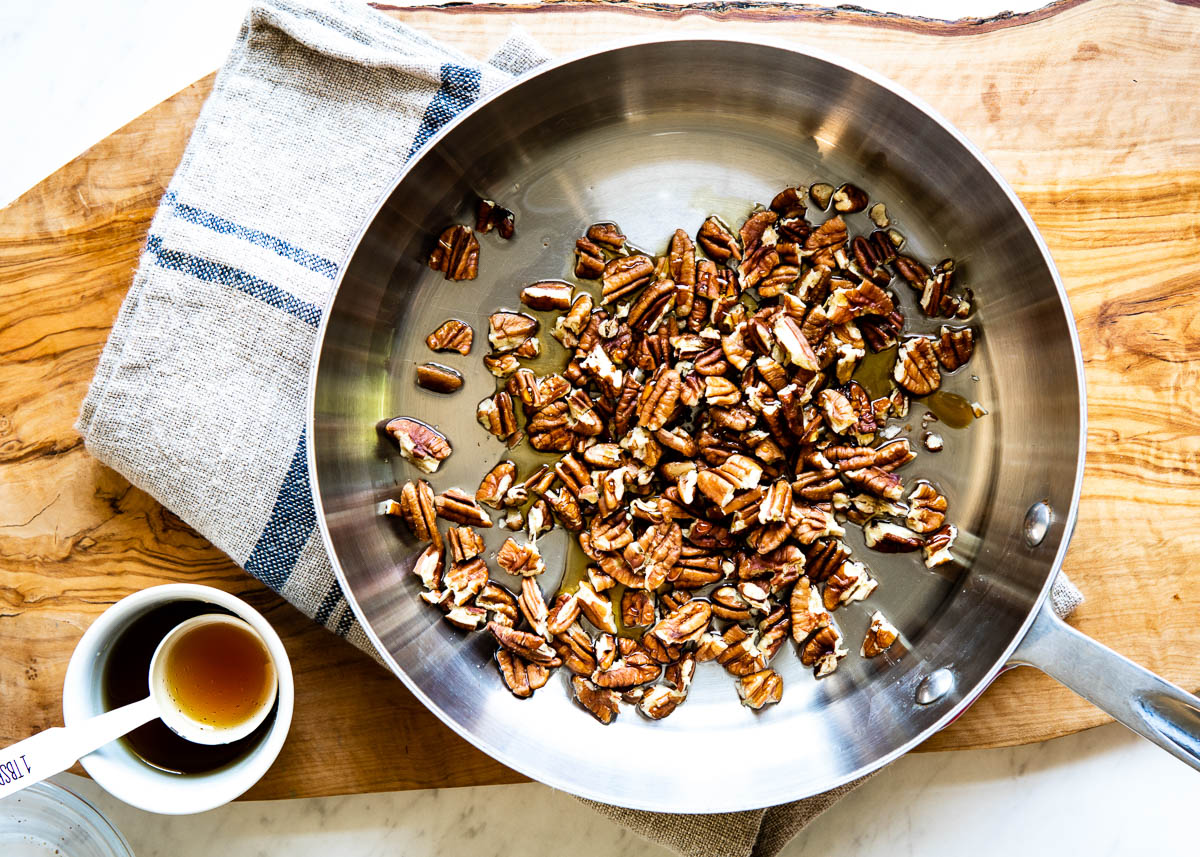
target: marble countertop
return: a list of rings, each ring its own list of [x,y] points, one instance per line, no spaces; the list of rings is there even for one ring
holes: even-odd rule
[[[923,854],[1091,853],[1095,855],[1194,850],[1194,834],[1187,823],[1200,798],[1200,775],[1115,724],[1042,744],[1006,749],[906,756],[820,818],[785,850],[785,855],[820,854],[824,857]],[[9,202],[96,141],[220,64],[242,18],[245,0],[211,0],[202,4],[166,4],[152,0],[109,0],[101,5],[42,0],[37,4],[0,3],[0,88],[10,121],[0,139],[0,205]],[[462,854],[585,855],[667,854],[600,817],[567,795],[536,784],[235,804],[193,817],[160,817],[137,811],[106,795],[90,781],[64,774],[58,781],[96,803],[125,834],[140,857],[286,854],[292,857],[337,853],[358,856],[403,854],[407,857]],[[1020,11],[1042,5],[1035,0],[855,0],[859,6],[941,18],[991,15],[1006,9]]]

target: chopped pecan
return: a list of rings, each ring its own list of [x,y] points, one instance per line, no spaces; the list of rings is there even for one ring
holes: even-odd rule
[[[505,684],[513,694],[519,698],[527,698],[547,683],[550,674],[545,665],[528,661],[509,649],[502,647],[497,650],[496,659]],[[489,628],[495,623],[489,623]]]
[[[778,703],[782,697],[782,679],[773,669],[766,669],[740,677],[737,684],[737,690],[743,704],[757,711],[767,705]]]
[[[875,611],[870,618],[870,624],[865,636],[860,652],[863,657],[875,657],[887,649],[895,642],[899,635],[898,630],[879,611]]]
[[[834,539],[815,541],[806,552],[806,573],[813,582],[822,582],[838,570],[848,557],[851,552],[841,541]]]
[[[802,329],[791,316],[781,315],[775,321],[773,331],[777,342],[783,350],[790,363],[807,372],[815,372],[820,370],[820,363]]]
[[[475,597],[474,602],[475,606],[489,612],[493,621],[515,627],[519,614],[517,599],[506,588],[490,580]]]
[[[906,522],[911,530],[920,534],[929,534],[941,528],[945,522],[945,513],[948,507],[946,498],[930,482],[922,480],[915,484],[908,498],[909,510],[906,516]]]
[[[480,401],[476,412],[477,420],[489,433],[502,440],[509,441],[517,434],[518,428],[511,397],[508,393],[501,391]]]
[[[444,617],[448,622],[461,630],[470,632],[476,630],[487,621],[487,612],[479,607],[454,605],[449,608]]]
[[[617,224],[610,222],[601,222],[592,225],[587,229],[586,234],[587,239],[601,246],[614,253],[620,252],[626,243],[627,239]]]
[[[536,336],[532,336],[520,344],[511,354],[521,359],[533,359],[539,356],[541,352],[541,340]]]
[[[425,341],[428,348],[434,351],[453,351],[465,356],[469,354],[473,343],[473,330],[467,323],[457,319],[449,319],[441,324],[437,329],[428,335]]]
[[[653,277],[654,271],[653,261],[647,256],[638,254],[612,259],[606,264],[603,271],[601,289],[602,297],[601,304],[607,304],[630,295],[647,285]]]
[[[530,308],[538,311],[555,310],[567,310],[571,305],[574,288],[571,284],[560,280],[543,280],[531,284],[522,289],[520,296],[521,302]]]
[[[651,688],[645,692],[638,704],[639,711],[648,718],[654,720],[660,720],[672,713],[686,698],[686,693],[659,685]]]
[[[833,610],[842,604],[863,600],[870,595],[878,585],[862,563],[849,561],[842,564],[841,568],[835,572],[826,580],[823,595],[823,604],[827,610]]]
[[[507,538],[497,552],[496,557],[497,564],[508,573],[523,577],[531,577],[539,575],[545,571],[545,566],[538,547],[532,543],[520,544],[511,538]]]
[[[614,443],[601,443],[587,448],[582,455],[585,463],[594,468],[607,470],[617,468],[622,464],[624,456],[619,446]]]
[[[725,585],[717,588],[710,594],[712,614],[721,619],[733,622],[748,622],[751,614],[750,607],[740,594],[735,586]]]
[[[806,239],[803,246],[813,265],[832,269],[839,266],[837,255],[843,253],[848,237],[846,226],[840,214],[819,225]]]
[[[618,509],[605,517],[593,517],[589,530],[592,549],[603,552],[614,552],[619,551],[634,541],[634,534],[631,527],[632,517],[628,512],[622,509]]]
[[[575,297],[568,312],[557,319],[552,335],[565,347],[571,348],[578,344],[578,338],[588,326],[591,317],[593,306],[593,298],[585,292]]]
[[[431,362],[418,365],[416,369],[416,380],[418,385],[435,392],[444,393],[452,393],[461,388],[464,382],[463,376],[457,371],[441,364]]]
[[[814,203],[822,210],[827,209],[835,192],[834,185],[822,182],[820,183],[814,183],[809,189],[809,194]]]
[[[750,635],[740,626],[732,625],[721,638],[724,646],[715,658],[730,674],[737,676],[745,676],[766,668],[766,658],[758,649]]]
[[[832,202],[834,210],[843,213],[854,213],[865,210],[869,202],[866,193],[855,185],[847,183],[838,188],[832,196]]]
[[[785,479],[780,479],[772,483],[759,505],[757,518],[760,523],[764,524],[787,521],[792,507],[793,495],[792,485]]]
[[[929,536],[923,547],[925,565],[930,568],[955,560],[950,550],[956,540],[958,531],[956,526],[952,524],[943,527]]]
[[[867,546],[880,552],[889,553],[910,552],[923,548],[924,540],[914,532],[897,524],[880,520],[872,520],[865,525],[863,529],[865,541]]]
[[[447,538],[453,562],[463,562],[481,555],[484,549],[484,544],[479,534],[469,527],[455,527],[448,529]]]
[[[854,407],[846,396],[838,390],[826,388],[818,394],[818,404],[831,430],[838,434],[845,434],[858,425],[858,419]]]
[[[920,396],[927,395],[937,389],[940,384],[940,375],[937,359],[932,341],[926,337],[913,337],[902,343],[898,352],[892,375],[896,382],[910,393]]]
[[[494,621],[488,623],[487,628],[503,649],[509,651],[531,664],[540,664],[546,666],[559,666],[562,662],[556,653],[542,637],[534,633],[526,632]]]
[[[475,279],[478,270],[479,244],[470,226],[456,225],[447,228],[441,234],[428,260],[429,267],[444,274],[445,279],[457,281]]]
[[[605,261],[602,249],[596,244],[585,238],[581,238],[576,241],[576,261],[574,272],[575,276],[584,279],[599,279],[604,269]]]
[[[569,407],[567,403],[560,400],[541,409],[529,419],[526,425],[530,444],[535,450],[567,452],[573,449],[576,436],[570,427]]]
[[[480,503],[499,510],[504,503],[505,497],[515,483],[517,473],[516,466],[512,461],[504,460],[495,465],[483,478],[474,498]]]
[[[813,667],[815,676],[819,678],[829,675],[836,670],[839,659],[847,654],[847,650],[841,647],[841,637],[836,627],[831,623],[817,631],[801,648],[801,661],[803,665]]]
[[[617,632],[613,605],[608,597],[596,591],[594,587],[588,581],[581,581],[575,593],[580,609],[589,622],[601,631],[612,634]]]
[[[488,573],[487,568],[483,560],[476,558],[463,563],[452,564],[443,574],[443,582],[451,594],[456,605],[463,605],[480,593],[488,582]]]
[[[588,679],[580,675],[574,675],[571,679],[571,686],[574,699],[600,722],[606,725],[610,723],[618,716],[620,696],[616,690],[600,687]]]
[[[517,357],[514,353],[505,353],[503,354],[491,354],[484,356],[483,361],[489,372],[498,378],[506,378],[520,369],[520,364]]]
[[[841,474],[844,481],[860,488],[878,497],[894,501],[901,499],[903,495],[903,485],[899,477],[892,473],[875,466],[870,466],[866,468],[846,470]]]
[[[939,361],[946,370],[952,372],[964,365],[970,360],[974,349],[974,331],[970,328],[955,329],[944,325],[940,332],[940,339],[932,346]]]
[[[543,493],[543,497],[553,510],[565,529],[571,532],[579,532],[584,526],[582,511],[577,501],[569,492],[548,490]]]
[[[397,417],[387,422],[385,430],[398,444],[403,457],[424,472],[433,473],[452,452],[452,448],[445,436],[425,423],[406,417]]]
[[[523,313],[508,311],[499,311],[489,315],[489,328],[488,339],[494,349],[499,352],[511,351],[515,349],[529,338],[537,333],[539,326],[537,319]]]
[[[420,578],[425,589],[432,592],[440,592],[442,583],[444,556],[441,548],[432,544],[424,549],[414,562],[412,572]]]
[[[493,524],[490,518],[473,497],[457,488],[450,488],[435,498],[435,507],[437,516],[455,523],[466,526],[475,526],[490,528]]]
[[[699,229],[696,240],[705,253],[713,260],[719,263],[725,263],[731,260],[736,261],[742,259],[742,249],[737,238],[727,224],[716,215],[712,215],[706,219]]]

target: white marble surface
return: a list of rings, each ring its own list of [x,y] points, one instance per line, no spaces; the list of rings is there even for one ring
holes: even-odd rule
[[[1006,750],[914,755],[904,758],[815,822],[784,853],[860,857],[970,853],[974,856],[1077,853],[1127,855],[1157,852],[1194,853],[1193,817],[1200,802],[1200,776],[1115,725],[1039,745]],[[90,4],[53,0],[25,3],[0,1],[0,101],[7,121],[0,137],[0,204],[7,203],[88,146],[219,64],[241,20],[244,0],[212,0],[191,5],[150,0],[114,0]],[[589,855],[664,854],[566,797],[538,784],[237,804],[192,817],[158,817],[124,806],[88,781],[66,775],[60,779],[100,806],[126,834],[140,857],[246,857],[282,854],[292,857],[397,855]],[[1038,7],[1038,0],[857,0],[859,5],[933,17],[979,16]]]

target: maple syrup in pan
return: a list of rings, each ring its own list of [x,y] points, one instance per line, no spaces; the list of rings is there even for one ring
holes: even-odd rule
[[[216,625],[198,628],[186,634],[168,660],[168,680],[182,708],[219,726],[228,726],[246,719],[257,708],[268,683],[263,644],[252,634],[234,626]],[[106,661],[102,676],[102,700],[106,711],[146,698],[149,694],[148,674],[151,660],[160,641],[181,622],[202,614],[232,614],[214,605],[197,601],[182,601],[165,604],[135,619],[115,642]],[[153,720],[121,739],[132,752],[153,767],[172,773],[193,774],[209,772],[240,760],[256,747],[274,724],[274,709],[261,725],[246,737],[225,745],[202,745],[188,741],[169,729],[161,720]],[[202,684],[210,683],[207,689],[188,680],[189,668],[202,658],[204,662]],[[205,632],[211,629],[229,629],[243,638],[227,637],[224,642]],[[183,699],[178,692],[188,685],[193,685]],[[255,655],[250,643],[260,652],[256,668]],[[257,696],[251,691],[258,681],[260,690]]]
[[[967,427],[976,417],[973,405],[963,397],[953,393],[940,390],[918,400],[945,425],[954,429],[962,429]]]

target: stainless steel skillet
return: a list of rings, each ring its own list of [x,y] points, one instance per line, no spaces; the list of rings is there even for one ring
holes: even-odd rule
[[[827,55],[763,44],[707,38],[654,41],[602,51],[550,66],[477,105],[444,129],[406,170],[361,235],[321,329],[311,388],[310,463],[322,531],[336,572],[373,642],[408,687],[449,726],[503,763],[555,787],[605,802],[658,811],[713,812],[765,806],[817,793],[865,774],[905,752],[957,716],[999,671],[1012,664],[1036,665],[1185,761],[1200,769],[1200,702],[1057,621],[1045,601],[1074,523],[1082,470],[1085,413],[1082,364],[1066,297],[1045,247],[1018,199],[970,143],[920,102],[883,78]],[[432,481],[473,490],[484,470],[507,453],[474,422],[474,405],[495,387],[480,361],[487,314],[498,306],[516,307],[519,287],[536,279],[568,276],[572,241],[591,221],[615,219],[634,242],[658,252],[676,225],[693,231],[710,212],[740,222],[752,200],[767,201],[783,186],[819,180],[852,181],[886,204],[911,253],[930,262],[952,255],[976,293],[981,341],[968,371],[953,375],[948,388],[984,405],[990,413],[964,431],[946,430],[946,451],[922,455],[906,468],[941,485],[961,531],[958,567],[931,572],[911,556],[873,555],[851,531],[849,542],[881,581],[871,600],[838,610],[849,646],[858,647],[871,610],[880,609],[902,630],[902,640],[882,659],[846,658],[834,676],[816,682],[789,651],[774,660],[786,683],[783,703],[757,714],[742,708],[721,668],[701,669],[687,703],[665,721],[648,722],[630,711],[605,728],[577,709],[556,680],[528,701],[516,700],[501,686],[484,636],[463,637],[420,601],[408,566],[419,547],[374,508],[414,473],[376,433],[378,421],[404,413],[441,426],[456,450]],[[517,235],[511,243],[484,236],[478,281],[449,283],[423,266],[429,247],[444,225],[470,221],[477,193],[516,211]],[[471,357],[449,360],[468,377],[464,389],[447,398],[414,387],[413,365],[430,359],[423,337],[449,316],[469,321],[478,335]],[[543,544],[550,570],[542,582],[553,593],[560,568],[565,535],[558,529]],[[918,436],[922,406],[917,403],[909,420]],[[892,289],[912,308],[910,289]]]

